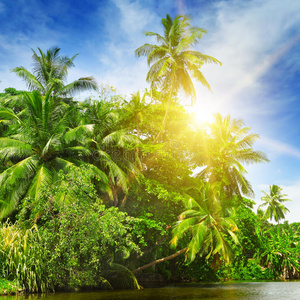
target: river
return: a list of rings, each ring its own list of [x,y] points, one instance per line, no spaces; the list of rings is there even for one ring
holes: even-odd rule
[[[300,284],[299,280],[294,282],[260,282],[226,283],[198,284],[192,284],[176,286],[170,286],[162,288],[152,288],[140,290],[124,290],[106,291],[79,293],[62,293],[35,295],[23,296],[5,296],[1,297],[1,300],[26,300],[24,299],[33,300],[37,299],[54,300],[102,300],[106,299],[113,300],[149,300],[166,300],[170,299],[174,300],[215,299],[219,299],[236,300],[241,299],[254,300],[262,299],[271,300],[275,300],[279,299],[284,300],[300,300]]]

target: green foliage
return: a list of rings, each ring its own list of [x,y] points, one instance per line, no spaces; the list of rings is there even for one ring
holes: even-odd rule
[[[255,255],[262,265],[270,270],[274,278],[278,278],[283,274],[288,278],[293,278],[293,274],[295,270],[299,272],[300,268],[300,239],[299,235],[294,232],[291,227],[285,228],[278,226],[276,226],[265,232],[259,231],[258,229],[257,234],[259,238],[259,247]]]
[[[231,239],[236,244],[238,244],[238,239],[235,233],[238,231],[234,219],[234,213],[230,212],[224,214],[219,197],[220,191],[217,185],[212,186],[207,183],[201,188],[200,193],[197,199],[190,198],[187,202],[187,210],[182,213],[179,220],[173,230],[173,238],[171,242],[176,248],[178,240],[184,236],[187,232],[191,232],[191,239],[187,247],[186,256],[192,262],[196,257],[197,252],[202,256],[206,256],[207,260],[211,255],[214,259],[214,264],[217,265],[220,257],[228,264],[232,256],[232,251],[231,246],[228,240]]]
[[[179,214],[182,210],[184,206],[183,200],[187,196],[177,191],[171,186],[169,186],[152,179],[140,178],[139,184],[134,186],[130,192],[128,197],[126,211],[132,215],[137,217],[139,216],[150,217],[155,220],[163,223],[170,226],[174,221],[176,221]]]
[[[11,281],[4,279],[0,277],[0,295],[7,294],[14,294],[18,292],[18,291],[22,289],[21,286],[18,285],[16,281]]]
[[[140,289],[140,287],[136,278],[132,272],[129,269],[122,265],[114,263],[110,263],[103,272],[103,274],[105,277],[109,282],[114,289]]]
[[[251,185],[245,177],[247,164],[269,161],[264,153],[253,150],[252,145],[259,135],[251,133],[241,120],[216,115],[215,122],[202,130],[196,130],[190,123],[190,116],[179,103],[176,96],[182,87],[195,100],[195,91],[191,78],[193,77],[210,89],[200,69],[204,63],[221,63],[216,59],[191,49],[206,31],[191,26],[189,17],[179,16],[173,19],[168,15],[163,21],[164,35],[148,32],[147,36],[156,37],[158,45],[145,44],[136,50],[136,56],[147,56],[150,68],[147,78],[151,85],[151,92],[142,95],[138,91],[128,100],[110,86],[102,86],[98,99],[75,102],[70,97],[77,91],[98,88],[92,77],[86,77],[66,85],[67,71],[74,66],[75,55],[70,58],[60,55],[60,48],[51,48],[45,53],[40,49],[33,51],[34,68],[32,73],[20,66],[12,71],[23,78],[32,92],[20,92],[8,87],[0,102],[0,217],[11,217],[12,222],[4,222],[0,228],[0,276],[16,282],[28,291],[45,291],[61,289],[120,288],[140,288],[132,271],[142,264],[153,266],[150,272],[158,272],[165,275],[171,280],[197,280],[206,281],[224,279],[244,280],[277,278],[283,275],[292,278],[299,269],[300,224],[285,224],[275,227],[264,219],[260,211],[257,216],[252,212],[253,202],[241,196],[254,194]],[[278,186],[272,186],[270,194],[263,198],[269,206],[264,216],[280,221],[288,210],[280,203],[286,200]],[[157,267],[151,262],[165,256],[169,259],[185,252],[187,256],[172,260],[162,259],[163,263]],[[183,248],[174,254],[169,243],[172,228],[172,244]],[[192,175],[196,167],[203,168],[197,177]]]
[[[43,248],[41,246],[41,241],[37,227],[35,226],[29,229],[23,229],[16,224],[12,225],[7,222],[3,224],[0,230],[0,265],[1,271],[4,277],[10,280],[16,280],[19,285],[27,291],[34,292],[42,292],[52,289],[51,280],[50,282],[45,273],[44,264]]]
[[[29,290],[65,289],[100,287],[104,288],[112,287],[104,276],[105,267],[115,260],[122,262],[128,258],[131,253],[139,254],[139,238],[134,232],[136,222],[133,218],[113,207],[107,209],[101,202],[91,181],[91,176],[88,170],[83,169],[79,172],[77,168],[72,168],[68,174],[58,173],[58,180],[52,185],[44,188],[40,191],[38,199],[33,202],[31,198],[26,199],[18,216],[20,222],[28,226],[33,222],[39,226],[38,240],[31,239],[28,243],[35,256],[29,261],[41,262],[41,265],[36,264],[43,277],[42,281],[38,278],[34,284],[26,276],[22,283]],[[6,275],[15,278],[16,274],[11,272],[11,266],[5,266]],[[27,253],[24,257],[29,258]],[[36,255],[41,255],[40,259]],[[8,257],[5,253],[4,257]],[[131,283],[133,279],[131,275]]]
[[[264,270],[256,260],[250,259],[240,259],[238,256],[230,265],[226,266],[222,266],[217,270],[217,274],[218,278],[222,279],[231,280],[235,280],[239,281],[240,280],[244,281],[261,280],[273,279],[273,277],[270,273],[268,269]]]
[[[183,257],[178,257],[176,263],[170,266],[172,272],[172,276],[175,280],[182,281],[193,281],[197,282],[201,281],[204,282],[219,281],[218,275],[217,277],[216,272],[212,267],[212,263],[213,259],[212,258],[208,259],[208,260],[204,257],[197,256],[193,262],[186,261]]]
[[[245,174],[247,174],[244,164],[248,165],[254,163],[268,162],[267,155],[260,151],[254,151],[252,147],[255,140],[259,138],[258,134],[249,133],[251,127],[244,127],[243,121],[239,119],[231,119],[230,115],[223,118],[219,113],[215,117],[215,122],[211,123],[204,131],[200,132],[195,144],[196,148],[192,160],[197,167],[204,167],[197,175],[200,179],[207,180],[212,183],[219,182],[223,187],[226,197],[232,197],[232,195],[237,195],[241,197],[242,195],[253,196],[253,191],[250,182],[246,179]]]

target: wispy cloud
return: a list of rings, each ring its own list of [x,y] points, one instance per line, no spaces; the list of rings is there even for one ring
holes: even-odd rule
[[[263,145],[268,148],[268,152],[271,153],[269,152],[273,153],[278,156],[279,155],[285,156],[288,155],[299,160],[300,160],[300,149],[297,148],[290,145],[286,143],[281,142],[277,140],[271,139],[265,136],[263,136],[260,142]]]
[[[276,0],[268,0],[238,1],[228,1],[216,2],[213,21],[206,20],[210,32],[203,39],[207,39],[207,43],[203,42],[202,51],[214,56],[223,62],[222,68],[207,66],[203,68],[205,74],[211,85],[214,95],[199,86],[199,101],[215,102],[221,110],[244,116],[263,114],[272,114],[282,107],[284,99],[278,99],[267,98],[272,87],[267,80],[261,81],[262,77],[267,75],[275,64],[294,60],[294,53],[288,53],[299,41],[300,15],[300,2],[291,0],[284,2]]]

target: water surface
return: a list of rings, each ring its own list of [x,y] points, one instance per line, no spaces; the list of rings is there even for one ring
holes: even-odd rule
[[[223,283],[201,284],[193,284],[176,286],[172,286],[161,288],[157,288],[138,290],[128,290],[106,291],[79,293],[60,293],[39,295],[19,296],[5,296],[1,297],[1,300],[26,300],[24,299],[33,300],[37,299],[54,300],[102,300],[106,299],[127,300],[169,300],[167,299],[177,300],[186,299],[184,300],[205,299],[221,299],[236,300],[240,299],[255,300],[261,299],[274,300],[300,300],[300,284],[299,280],[294,282],[261,282],[239,283]]]

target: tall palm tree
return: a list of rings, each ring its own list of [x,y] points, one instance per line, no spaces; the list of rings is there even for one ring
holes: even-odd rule
[[[147,75],[147,80],[151,85],[151,89],[161,89],[168,97],[167,108],[163,122],[162,131],[164,129],[172,97],[182,88],[188,95],[192,96],[192,103],[195,101],[196,94],[192,79],[193,78],[200,82],[209,89],[211,88],[200,70],[201,66],[206,63],[214,63],[221,64],[218,60],[211,56],[203,54],[197,51],[191,49],[197,44],[202,36],[206,31],[200,28],[192,27],[190,23],[190,18],[186,16],[178,16],[173,19],[167,14],[166,18],[161,19],[164,29],[164,35],[152,32],[146,32],[145,35],[156,38],[159,44],[155,45],[147,43],[135,50],[136,57],[147,56],[147,61],[150,69]],[[160,131],[159,136],[162,135]]]
[[[246,178],[247,171],[242,164],[249,164],[269,161],[265,153],[253,150],[252,146],[255,140],[259,138],[259,134],[249,133],[251,127],[244,127],[243,121],[239,119],[232,119],[229,115],[223,118],[220,114],[216,114],[214,123],[209,124],[208,128],[200,136],[198,141],[196,141],[196,151],[193,160],[195,166],[204,168],[196,175],[201,178],[207,180],[211,183],[220,182],[227,197],[234,194],[239,196],[243,195],[250,196],[254,195],[250,182]]]
[[[269,188],[270,189],[269,194],[264,191],[261,191],[265,194],[264,195],[261,199],[264,203],[259,206],[259,208],[264,207],[262,206],[267,206],[265,213],[264,211],[264,216],[268,219],[272,220],[273,217],[275,221],[279,223],[280,220],[285,218],[285,214],[290,211],[283,205],[283,202],[290,201],[292,200],[285,198],[288,195],[280,193],[283,189],[276,185],[270,185]]]
[[[0,114],[0,117],[10,118],[16,121],[19,125],[18,129],[15,134],[5,137],[0,138],[0,156],[6,159],[9,165],[0,175],[0,218],[6,216],[13,211],[20,200],[27,196],[36,199],[39,195],[43,186],[50,185],[55,179],[59,170],[68,172],[71,166],[87,166],[93,175],[99,178],[104,190],[108,188],[108,179],[105,173],[93,165],[85,162],[85,157],[91,154],[90,150],[86,146],[93,128],[91,124],[82,124],[74,128],[69,128],[69,117],[72,113],[75,107],[71,107],[59,100],[56,96],[52,96],[52,90],[49,90],[44,96],[38,91],[28,92],[24,93],[23,97],[26,107],[25,117],[20,117],[11,111],[10,114]]]
[[[50,90],[55,94],[65,97],[66,96],[71,96],[80,91],[85,91],[93,89],[97,90],[97,85],[93,78],[94,77],[88,77],[80,78],[66,85],[66,81],[69,69],[74,66],[74,60],[77,54],[70,58],[69,57],[60,55],[60,48],[53,47],[45,53],[38,47],[39,54],[33,50],[33,56],[32,56],[34,63],[33,74],[24,67],[17,67],[11,70],[25,81],[30,91],[37,90],[45,95]]]

